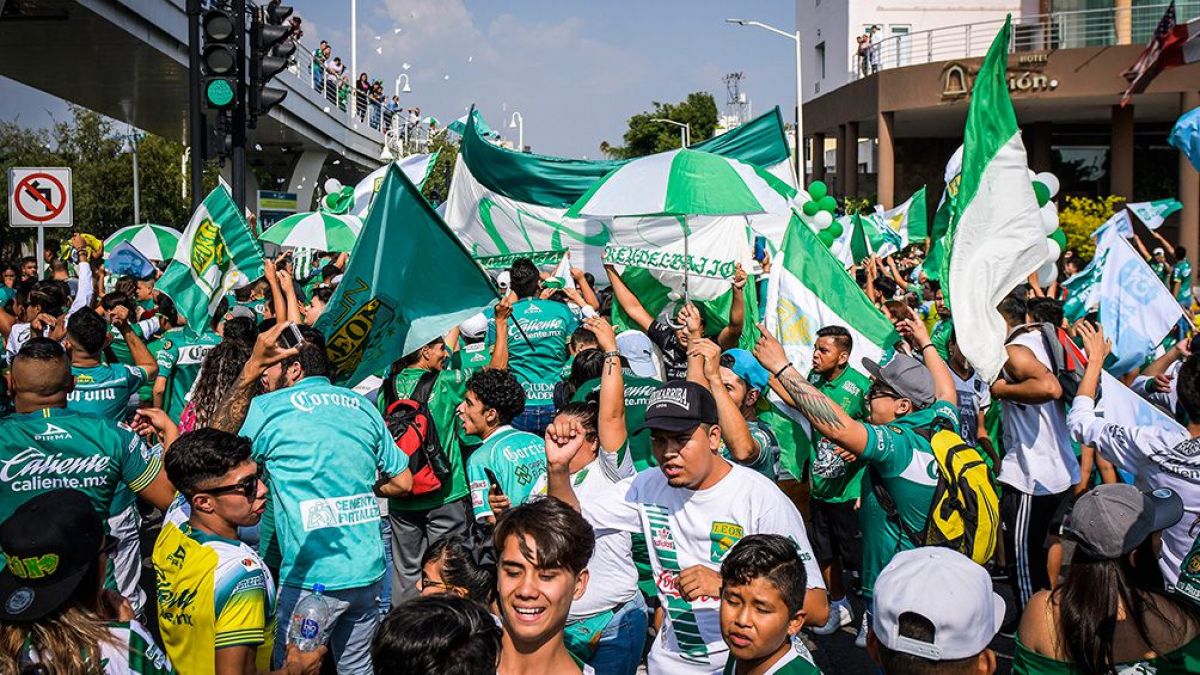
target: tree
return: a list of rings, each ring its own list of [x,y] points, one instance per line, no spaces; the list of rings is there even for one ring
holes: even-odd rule
[[[625,146],[614,146],[604,142],[601,146],[602,151],[611,157],[621,159],[633,158],[680,148],[680,129],[674,125],[651,121],[657,117],[690,125],[690,139],[692,144],[711,138],[717,125],[717,107],[711,94],[707,92],[693,92],[687,96],[686,100],[677,104],[652,102],[653,110],[634,115],[628,121],[628,128],[624,135]]]
[[[1124,201],[1122,197],[1110,195],[1102,198],[1093,198],[1082,196],[1065,196],[1065,206],[1059,211],[1059,225],[1067,237],[1067,249],[1074,249],[1084,262],[1090,261],[1095,252],[1095,241],[1091,235],[1119,209],[1124,207]]]
[[[435,207],[442,203],[448,198],[451,181],[459,151],[459,144],[448,139],[448,133],[440,133],[431,139],[428,148],[429,153],[437,152],[438,156],[430,170],[422,188],[422,195]]]

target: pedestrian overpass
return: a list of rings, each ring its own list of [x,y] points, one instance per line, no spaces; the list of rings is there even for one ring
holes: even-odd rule
[[[188,144],[189,83],[186,0],[0,0],[0,74],[32,87],[158,135]],[[287,98],[248,132],[247,161],[261,173],[288,179],[276,185],[257,185],[254,171],[247,171],[247,198],[254,204],[256,188],[297,192],[302,209],[310,202],[322,168],[347,183],[380,165],[383,136],[379,121],[367,116],[362,119],[314,89],[310,50],[301,45],[297,48],[295,66],[281,72],[271,84],[288,89]]]

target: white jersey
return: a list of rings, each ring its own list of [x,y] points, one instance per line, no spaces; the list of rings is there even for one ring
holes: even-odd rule
[[[965,380],[961,378],[951,369],[957,393],[957,407],[959,418],[961,422],[961,436],[967,443],[973,447],[977,446],[978,441],[977,437],[978,421],[983,412],[991,404],[990,387],[974,372]]]
[[[584,595],[572,603],[568,621],[581,620],[614,608],[633,599],[639,593],[637,568],[632,564],[632,546],[630,533],[625,531],[610,531],[602,534],[597,533],[593,555],[588,563],[589,581]],[[635,474],[630,453],[626,447],[619,453],[600,452],[597,458],[572,476],[574,491],[582,505],[594,500],[611,498],[612,485]]]
[[[998,478],[1000,482],[1026,494],[1039,495],[1057,494],[1066,490],[1079,481],[1079,463],[1073,452],[1066,424],[1065,406],[1060,401],[1050,401],[1039,404],[1024,404],[1013,401],[1004,401],[1002,420],[1005,453]],[[1049,368],[1051,361],[1045,350],[1040,332],[1031,330],[1016,337],[1009,343],[1028,347],[1041,363]]]
[[[806,567],[809,588],[825,588],[799,512],[773,482],[751,469],[731,464],[730,473],[712,488],[700,491],[670,487],[659,467],[650,468],[613,486],[605,498],[582,501],[582,512],[601,535],[606,530],[643,533],[647,540],[658,596],[667,614],[663,628],[647,659],[650,673],[719,673],[728,657],[728,649],[721,636],[719,624],[719,597],[702,597],[689,602],[681,597],[678,586],[680,572],[698,564],[719,571],[720,563],[735,543],[751,534],[777,534],[791,537],[797,544]]]
[[[1192,527],[1200,515],[1200,438],[1192,438],[1183,428],[1173,429],[1157,426],[1123,426],[1107,422],[1096,414],[1093,399],[1077,395],[1068,418],[1071,433],[1081,443],[1094,446],[1104,458],[1122,470],[1135,475],[1138,487],[1144,489],[1170,488],[1179,494],[1183,501],[1185,512],[1179,522],[1162,532],[1162,545],[1160,553],[1160,568],[1168,584],[1173,587],[1179,576],[1181,563],[1196,539]]]

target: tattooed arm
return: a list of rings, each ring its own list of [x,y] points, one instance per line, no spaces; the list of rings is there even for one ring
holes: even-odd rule
[[[794,402],[794,407],[806,417],[814,428],[838,446],[855,455],[861,455],[867,444],[867,430],[863,424],[853,419],[837,404],[815,387],[807,382],[795,367],[791,366],[781,344],[766,330],[765,326],[759,325],[761,336],[754,350],[754,355],[769,372],[776,373],[779,383],[790,395]]]
[[[259,335],[250,358],[244,366],[241,376],[224,398],[210,426],[214,428],[236,434],[243,426],[253,398],[257,392],[260,379],[267,368],[299,353],[299,348],[282,348],[277,342],[284,329],[292,324],[284,322]]]

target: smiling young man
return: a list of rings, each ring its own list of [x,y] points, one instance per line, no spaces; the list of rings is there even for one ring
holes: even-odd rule
[[[488,368],[477,373],[468,380],[464,399],[457,409],[466,434],[480,437],[484,442],[467,458],[466,469],[473,515],[476,521],[494,522],[495,517],[487,499],[495,476],[499,490],[514,505],[522,504],[533,495],[546,494],[546,465],[542,439],[538,436],[514,429],[510,424],[525,408],[525,392],[516,377],[507,370]]]
[[[600,535],[613,531],[642,532],[647,538],[658,597],[666,612],[661,637],[655,640],[647,661],[651,673],[720,673],[729,654],[719,626],[720,564],[734,544],[747,535],[766,533],[782,534],[795,541],[804,559],[809,586],[804,595],[804,609],[815,622],[825,623],[828,608],[826,595],[799,512],[770,480],[751,469],[731,463],[720,455],[721,433],[716,402],[708,388],[694,382],[673,381],[655,391],[646,410],[645,427],[651,431],[653,453],[659,465],[613,485],[607,499],[588,499],[581,511]],[[577,441],[548,434],[546,444],[549,494],[574,506],[579,506],[570,478],[570,464]]]
[[[563,634],[572,602],[583,596],[588,582],[587,565],[594,549],[595,539],[592,527],[574,509],[556,499],[541,499],[505,511],[497,523],[493,539],[499,558],[497,586],[497,603],[501,616],[503,633],[498,673],[502,675],[595,673],[589,666],[579,667],[566,648]]]
[[[813,675],[821,673],[808,658],[793,648],[792,639],[804,625],[805,617],[801,600],[806,586],[805,564],[794,542],[784,536],[770,534],[748,536],[734,546],[720,567],[722,579],[720,619],[722,636],[731,649],[724,675]]]
[[[176,512],[191,510],[185,522],[168,516],[156,541],[153,554],[158,590],[158,623],[168,656],[181,672],[248,675],[269,670],[276,621],[274,580],[256,551],[237,539],[238,528],[257,525],[266,506],[267,487],[258,477],[258,466],[251,458],[250,440],[209,427],[182,435],[171,447],[165,458],[165,470],[187,504]],[[282,673],[316,673],[325,648],[305,653],[290,649]]]

